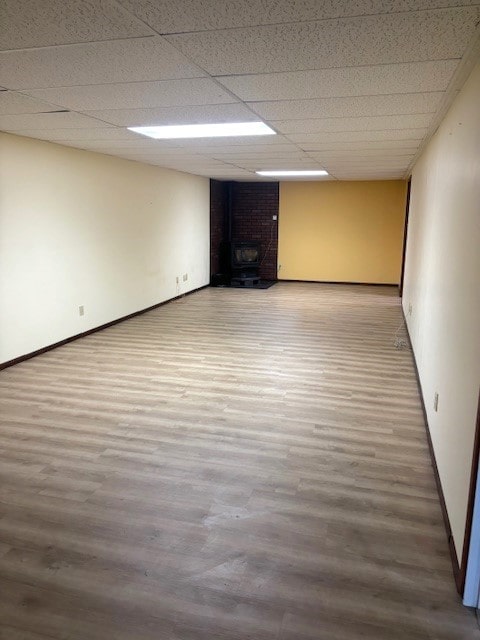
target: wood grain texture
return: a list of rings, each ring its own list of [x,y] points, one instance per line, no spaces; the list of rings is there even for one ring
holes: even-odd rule
[[[410,352],[396,350],[392,343],[402,315],[396,291],[390,288],[281,283],[267,290],[207,289],[2,371],[0,375],[0,640],[414,640],[469,640],[479,637],[473,614],[462,607],[455,591]]]

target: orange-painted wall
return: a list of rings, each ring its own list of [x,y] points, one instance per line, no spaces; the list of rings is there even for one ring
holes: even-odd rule
[[[389,181],[351,181],[281,182],[280,187],[278,278],[294,280],[398,284],[400,276],[403,243],[406,187],[406,182],[402,180]]]

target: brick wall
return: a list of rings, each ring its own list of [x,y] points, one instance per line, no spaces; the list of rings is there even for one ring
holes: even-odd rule
[[[228,183],[215,180],[210,180],[210,275],[220,272],[220,266],[219,249],[222,242],[225,238],[225,221],[227,205]]]
[[[279,183],[271,182],[262,183],[258,182],[233,182],[232,202],[233,222],[233,241],[259,241],[261,245],[261,258],[260,275],[262,279],[277,280],[278,221],[279,201]],[[277,215],[277,221],[273,220],[273,215]]]
[[[257,182],[231,182],[232,194],[232,241],[259,241],[261,246],[261,255],[260,278],[268,280],[277,280],[277,274],[279,187],[278,183],[272,182],[265,183]],[[218,249],[223,236],[228,196],[228,183],[211,180],[211,263],[212,273],[218,272],[219,264]],[[273,215],[277,215],[277,221],[273,220]]]

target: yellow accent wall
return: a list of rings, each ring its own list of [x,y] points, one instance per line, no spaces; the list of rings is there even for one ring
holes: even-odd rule
[[[279,279],[294,280],[399,284],[403,243],[406,188],[406,182],[402,180],[389,181],[367,181],[281,182],[280,187],[278,274]]]

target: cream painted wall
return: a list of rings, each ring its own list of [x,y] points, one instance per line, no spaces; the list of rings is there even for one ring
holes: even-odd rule
[[[0,133],[0,362],[4,362],[206,284],[209,280],[209,179],[17,136]],[[85,306],[85,316],[79,317],[79,305]],[[189,278],[185,283],[182,277],[186,272]]]
[[[403,303],[420,376],[431,435],[457,553],[460,560],[462,553],[480,376],[480,80],[480,63],[473,72],[413,170]],[[433,411],[434,392],[439,392],[438,412]],[[411,304],[413,313],[407,315]]]
[[[353,181],[349,182],[325,181],[309,182],[284,182],[280,184],[278,274],[281,279],[319,281],[356,282],[395,284],[399,282],[403,244],[406,186],[405,181]]]

